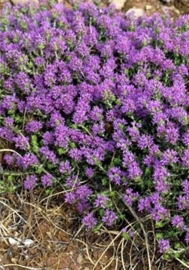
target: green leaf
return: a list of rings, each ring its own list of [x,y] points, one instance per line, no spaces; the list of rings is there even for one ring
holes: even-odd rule
[[[130,238],[129,234],[127,232],[123,232],[125,233],[122,233],[122,235],[125,240],[129,240]]]
[[[99,224],[97,225],[92,228],[92,232],[96,233],[97,232],[98,232],[101,226],[101,224]]]
[[[31,138],[31,143],[32,149],[34,153],[38,153],[39,152],[39,148],[38,144],[37,137],[36,135],[32,135]]]
[[[64,148],[58,148],[57,151],[59,155],[62,155],[66,152]]]
[[[168,254],[164,254],[163,257],[165,260],[169,260],[171,257],[172,256]]]
[[[163,239],[163,233],[156,233],[156,239],[158,240]]]
[[[104,178],[100,181],[102,181],[102,185],[105,186],[108,184],[108,179],[106,178]]]
[[[102,217],[104,214],[104,209],[101,208],[99,211],[100,216]]]
[[[179,249],[181,246],[179,242],[176,242],[174,245],[175,250],[176,249]]]
[[[155,223],[155,228],[160,228],[164,227],[164,223],[160,221]]]

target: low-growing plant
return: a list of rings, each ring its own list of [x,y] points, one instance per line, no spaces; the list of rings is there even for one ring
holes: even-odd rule
[[[150,17],[141,17],[137,19],[117,13],[112,6],[103,9],[97,4],[89,3],[75,4],[73,9],[68,9],[62,4],[51,4],[50,8],[43,3],[38,6],[28,5],[5,6],[0,19],[0,137],[11,145],[3,157],[3,172],[14,170],[26,174],[23,179],[24,188],[32,191],[35,187],[42,186],[46,188],[57,187],[65,190],[64,200],[69,204],[74,204],[83,217],[82,224],[96,232],[103,226],[110,228],[117,225],[126,239],[141,230],[147,216],[153,221],[160,252],[176,258],[186,266],[185,255],[188,250],[189,236],[189,128],[189,16],[185,15],[174,22],[167,16],[154,15]],[[136,221],[136,225],[130,226],[133,217]]]

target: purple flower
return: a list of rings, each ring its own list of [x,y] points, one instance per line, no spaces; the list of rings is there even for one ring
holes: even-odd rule
[[[14,160],[14,156],[9,154],[5,154],[3,157],[3,159],[6,163],[6,164],[10,165],[13,164]]]
[[[189,131],[188,131],[186,132],[185,132],[182,139],[183,143],[187,146],[189,145]]]
[[[105,208],[106,207],[106,203],[108,200],[109,199],[105,196],[100,194],[97,194],[97,198],[96,198],[94,203],[95,207]]]
[[[189,241],[189,232],[187,232],[185,236],[185,241],[188,245]]]
[[[53,177],[51,175],[47,174],[45,176],[44,174],[41,178],[41,182],[44,187],[47,187],[52,186],[52,181]]]
[[[159,248],[159,252],[161,253],[165,253],[169,250],[170,246],[169,240],[162,239],[158,241]]]
[[[186,178],[186,180],[184,180],[182,184],[183,190],[186,195],[189,195],[189,182]]]
[[[87,185],[83,185],[78,187],[77,188],[75,192],[76,197],[78,200],[85,201],[89,198],[92,193],[92,191]]]
[[[44,145],[49,145],[54,143],[54,137],[53,132],[45,131],[47,132],[44,132],[42,136],[44,138],[42,140]]]
[[[25,129],[29,134],[30,132],[30,134],[35,132],[41,129],[42,127],[42,123],[38,121],[34,120],[30,121],[30,122],[26,124]]]
[[[63,173],[67,174],[70,174],[71,172],[71,168],[70,163],[67,159],[66,161],[60,162],[59,167],[59,169],[60,173],[65,174]]]
[[[151,215],[153,219],[153,220],[158,221],[160,221],[161,220],[169,217],[169,214],[167,209],[159,204],[158,202],[157,205],[156,203],[151,211]]]
[[[172,219],[171,223],[173,226],[182,230],[184,230],[186,226],[184,225],[184,221],[183,217],[179,216],[180,215],[175,215]]]
[[[4,123],[6,127],[14,128],[13,127],[14,123],[14,119],[10,117],[6,117],[5,119],[4,117]]]
[[[112,182],[117,185],[120,185],[121,183],[121,177],[122,173],[119,167],[111,167],[108,171],[108,173],[107,173],[110,180]]]
[[[116,219],[117,217],[115,213],[116,212],[114,212],[111,210],[107,210],[109,209],[105,210],[105,212],[102,218],[102,220],[107,226],[111,226]]]
[[[57,79],[56,77],[56,73],[57,69],[55,65],[50,64],[46,67],[44,77],[44,82],[47,87],[50,87],[54,85]]]
[[[24,182],[24,188],[29,190],[33,190],[37,183],[37,177],[34,175],[30,175],[28,176],[27,176]]]
[[[82,151],[76,148],[74,148],[68,151],[70,152],[68,153],[70,157],[76,161],[80,161],[81,160],[83,155]]]
[[[13,139],[13,140],[15,144],[15,148],[16,147],[22,150],[26,150],[29,146],[29,138],[27,137],[25,137],[21,135],[16,135],[18,136]]]
[[[99,121],[103,119],[103,114],[102,116],[103,110],[98,107],[99,106],[94,106],[90,113],[90,119],[93,121]]]
[[[71,191],[73,192],[68,192],[68,190],[65,194],[65,199],[64,197],[65,201],[66,202],[70,204],[73,204],[75,202],[76,198],[75,192]]]
[[[82,222],[88,229],[92,229],[97,223],[96,219],[94,218],[93,213],[88,213],[87,216],[86,214],[82,220]]]
[[[90,167],[87,167],[85,171],[85,175],[90,179],[92,178],[94,174],[94,170]]]
[[[151,136],[147,135],[143,135],[139,138],[138,142],[138,146],[140,149],[151,148],[151,147],[153,144],[153,140]]]
[[[161,158],[160,162],[161,160],[161,164],[165,166],[171,164],[171,163],[175,163],[178,162],[177,152],[173,150],[167,149],[169,150],[167,150],[162,154]]]
[[[129,179],[131,179],[135,180],[140,179],[142,175],[142,171],[139,166],[137,162],[134,161],[128,165],[128,175]]]
[[[125,151],[123,156],[123,160],[122,165],[127,168],[129,165],[130,164],[134,162],[135,160],[134,154],[132,152],[126,151]]]
[[[133,124],[133,127],[128,127],[127,130],[130,136],[132,141],[134,142],[138,141],[138,140],[140,137],[140,131],[139,131],[138,127]]]
[[[173,144],[175,144],[179,137],[179,133],[177,128],[167,128],[165,131],[165,137],[167,142]]]
[[[26,169],[30,166],[36,165],[38,164],[38,160],[36,156],[34,154],[30,153],[27,153],[21,158],[20,165],[23,169]]]
[[[183,155],[181,159],[182,161],[182,166],[187,167],[189,167],[189,150],[187,149],[185,149],[183,153]]]
[[[139,195],[138,192],[133,192],[133,189],[129,188],[128,189],[127,188],[123,197],[124,201],[130,206],[132,206],[133,202],[133,201],[137,199]]]
[[[53,164],[55,164],[59,161],[58,160],[55,154],[52,150],[50,150],[48,146],[45,146],[41,147],[39,151],[41,155],[42,154],[44,158],[44,159],[49,161]]]
[[[18,86],[20,90],[27,94],[30,92],[30,84],[31,82],[29,77],[26,73],[22,72],[20,72],[14,77],[16,77],[15,80],[16,85],[17,83],[17,88]]]
[[[59,146],[60,147],[65,147],[65,149],[68,145],[69,137],[68,138],[69,131],[68,127],[67,127],[63,124],[58,125],[55,129],[54,133],[55,141],[55,145]]]
[[[138,204],[138,208],[139,212],[146,211],[150,212],[151,210],[151,203],[150,205],[151,201],[151,198],[149,197],[143,197],[145,198],[140,198]]]

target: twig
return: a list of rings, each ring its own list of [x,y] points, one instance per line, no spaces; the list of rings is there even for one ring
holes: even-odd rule
[[[152,270],[152,266],[150,257],[149,246],[147,235],[147,234],[142,223],[140,219],[137,215],[135,211],[124,201],[122,197],[118,194],[122,199],[124,203],[127,207],[133,216],[138,222],[139,223],[141,228],[143,232],[145,242],[147,255],[148,263],[148,269],[151,270]]]

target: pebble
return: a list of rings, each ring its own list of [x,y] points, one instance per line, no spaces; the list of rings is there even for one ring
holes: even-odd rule
[[[83,261],[83,257],[80,253],[79,256],[77,257],[77,261],[80,265]]]
[[[146,5],[145,8],[146,11],[149,10],[153,8],[151,5]]]
[[[110,0],[109,2],[112,4],[114,4],[117,10],[121,10],[124,6],[127,0]]]

